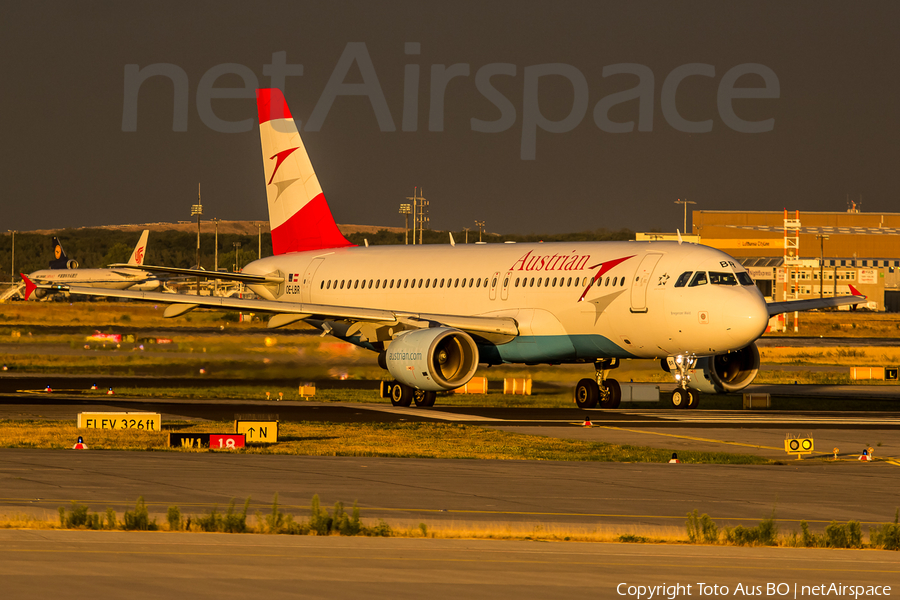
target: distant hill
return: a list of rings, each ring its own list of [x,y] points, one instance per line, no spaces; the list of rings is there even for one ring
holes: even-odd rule
[[[192,233],[196,232],[197,228],[196,221],[181,221],[173,223],[161,222],[138,224],[112,225],[38,230],[23,232],[41,235],[55,235],[62,231],[73,232],[84,230],[105,230],[125,232],[138,232],[148,229],[152,232],[173,231]],[[261,232],[266,233],[270,232],[268,221],[237,221],[219,220],[217,231],[221,234],[258,235],[257,223],[261,224]],[[345,235],[361,233],[369,234],[384,230],[394,233],[403,233],[404,229],[400,227],[386,227],[370,225],[338,224],[339,230]],[[201,220],[201,233],[212,233],[215,229],[214,223],[207,220]]]

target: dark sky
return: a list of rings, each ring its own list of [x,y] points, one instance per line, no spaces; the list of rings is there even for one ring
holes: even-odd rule
[[[402,226],[397,206],[420,185],[431,202],[432,228],[459,229],[484,219],[490,232],[551,233],[601,228],[674,229],[681,226],[682,210],[673,200],[687,197],[700,209],[767,210],[846,210],[846,197],[863,198],[862,211],[899,211],[900,49],[896,34],[900,5],[896,2],[778,2],[150,2],[3,2],[0,8],[3,91],[0,95],[2,231],[189,219],[200,181],[206,218],[267,219],[261,154],[256,128],[236,134],[214,131],[198,111],[197,99],[203,75],[223,63],[242,65],[267,87],[264,66],[283,50],[289,64],[303,64],[304,75],[286,78],[285,93],[293,113],[305,125],[350,43],[363,43],[372,65],[382,91],[395,131],[381,131],[368,95],[338,95],[319,130],[304,133],[305,143],[337,222]],[[775,120],[770,132],[735,132],[720,113],[716,95],[725,73],[747,62],[765,66],[778,78],[778,98],[733,99],[733,111],[743,121]],[[173,131],[173,82],[161,76],[148,78],[138,93],[136,131],[123,131],[126,64],[142,67],[165,62],[186,75],[189,100],[186,131]],[[609,121],[636,124],[632,132],[610,133],[594,123],[595,107],[608,95],[636,88],[636,74],[603,75],[603,67],[623,63],[641,64],[653,74],[652,117],[637,131],[642,100],[633,99],[611,107]],[[526,74],[545,64],[560,64],[584,77],[587,94],[574,91],[572,82],[558,74],[537,78],[537,108],[548,122],[563,120],[575,105],[576,113],[561,133],[536,129],[533,160],[522,159],[527,99]],[[470,120],[498,121],[502,111],[475,87],[477,70],[494,63],[512,64],[516,75],[496,75],[489,81],[514,109],[514,120],[497,133],[474,132]],[[677,67],[694,63],[712,65],[714,76],[686,76],[677,88],[673,109],[688,121],[711,121],[710,132],[681,132],[664,113],[663,83]],[[469,76],[451,79],[444,94],[443,131],[430,131],[432,65],[468,64]],[[419,65],[417,131],[404,131],[404,66]],[[212,113],[224,122],[255,118],[255,101],[248,98],[212,99]],[[241,77],[228,73],[213,82],[217,88],[242,87]],[[760,75],[740,77],[734,87],[762,88],[766,83]],[[356,62],[345,77],[346,85],[365,82]],[[420,55],[405,55],[406,42],[421,43]]]

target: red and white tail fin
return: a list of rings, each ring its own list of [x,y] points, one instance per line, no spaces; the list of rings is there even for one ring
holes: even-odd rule
[[[338,230],[282,92],[278,89],[258,89],[257,95],[260,135],[264,166],[273,251],[275,255],[291,252],[353,246]]]
[[[128,261],[128,265],[135,265],[139,266],[143,265],[144,259],[146,254],[146,250],[149,230],[144,230]]]

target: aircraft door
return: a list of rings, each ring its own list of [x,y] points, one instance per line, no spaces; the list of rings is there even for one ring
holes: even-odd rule
[[[498,284],[500,284],[500,272],[496,272],[491,276],[490,283],[490,287],[489,296],[490,300],[496,300]]]
[[[306,269],[301,284],[301,302],[307,303],[311,302],[311,292],[313,279],[316,271],[324,260],[322,257],[313,259]]]
[[[511,272],[507,272],[503,277],[501,292],[501,300],[507,300],[509,288],[512,282],[512,276]]]
[[[633,278],[631,288],[631,313],[647,313],[647,291],[650,284],[653,270],[663,254],[657,253],[648,253],[643,258]]]

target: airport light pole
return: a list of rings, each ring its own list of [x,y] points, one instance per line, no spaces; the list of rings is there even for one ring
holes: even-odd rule
[[[240,272],[240,254],[241,242],[233,242],[233,246],[235,254],[235,272]]]
[[[820,299],[824,297],[824,240],[829,239],[829,236],[824,234],[817,234],[816,236],[820,241]]]
[[[214,243],[214,271],[217,275],[218,271],[218,228],[219,218],[214,218],[210,219],[214,224],[215,228]],[[218,285],[219,281],[217,277],[213,280],[214,286],[214,290],[213,295],[216,296],[218,295]]]
[[[684,221],[682,233],[686,236],[687,208],[688,204],[696,204],[696,202],[687,200],[678,199],[673,203],[680,204],[684,205]]]
[[[468,233],[470,230],[470,228],[466,227],[465,229],[464,227],[465,235],[465,242],[467,245],[468,241]]]
[[[261,222],[257,222],[256,224],[258,228],[258,259],[262,259],[261,252],[261,228],[262,224]]]
[[[410,203],[400,204],[399,213],[405,216],[405,245],[408,245],[409,241],[408,239],[409,227],[409,216],[412,212]]]
[[[196,261],[197,269],[200,269],[200,227],[202,212],[202,203],[200,195],[200,185],[198,182],[198,202],[196,205],[192,205],[191,214],[192,216],[197,215],[197,227]],[[197,295],[200,296],[200,277],[198,274],[197,279]]]
[[[485,224],[485,221],[480,221],[476,220],[475,223],[476,225],[479,229],[479,242],[483,241],[482,240],[482,235]]]
[[[11,285],[15,285],[15,234],[18,232],[15,230],[8,230],[11,235]]]

